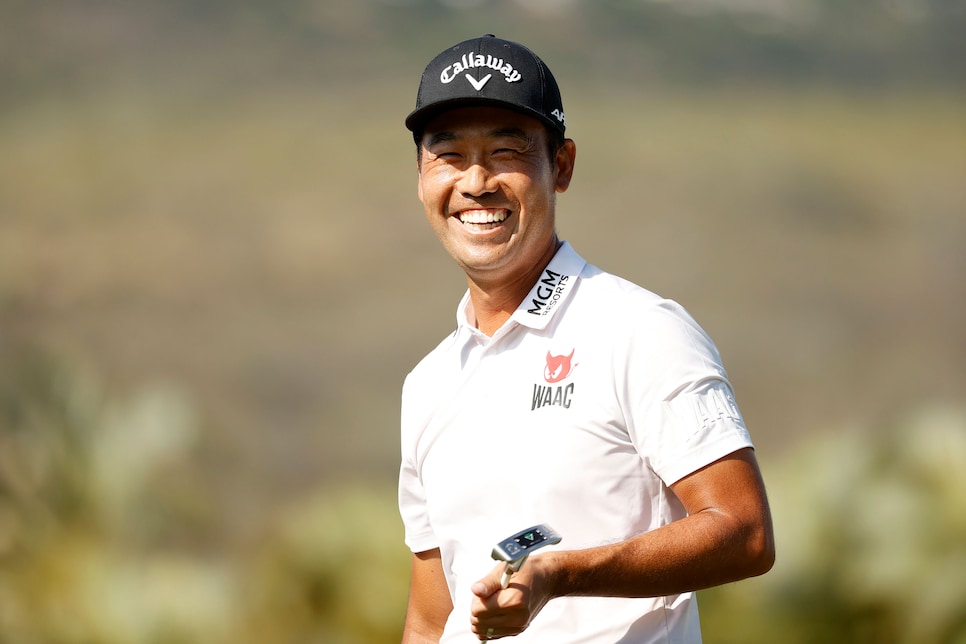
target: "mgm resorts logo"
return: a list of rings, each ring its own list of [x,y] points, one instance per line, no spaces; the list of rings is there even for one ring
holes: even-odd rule
[[[559,302],[566,289],[571,276],[558,273],[546,268],[543,277],[538,283],[535,289],[531,292],[533,296],[531,300],[532,308],[528,308],[527,312],[533,315],[544,316],[549,314]]]

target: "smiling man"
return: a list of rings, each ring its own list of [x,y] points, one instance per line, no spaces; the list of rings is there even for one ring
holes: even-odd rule
[[[520,642],[587,643],[701,642],[694,591],[767,572],[775,557],[770,512],[752,444],[714,343],[679,305],[586,263],[556,232],[556,196],[568,189],[575,168],[576,144],[565,136],[566,123],[558,85],[544,62],[523,45],[486,36],[460,43],[438,55],[424,70],[414,111],[405,119],[418,147],[418,195],[432,229],[467,277],[468,289],[457,310],[457,328],[409,374],[403,388],[399,498],[407,544],[413,552],[411,588],[403,641],[457,643],[511,637]],[[504,564],[495,565],[489,554],[499,540],[526,527],[546,523],[564,538],[561,545],[536,552],[504,587]]]

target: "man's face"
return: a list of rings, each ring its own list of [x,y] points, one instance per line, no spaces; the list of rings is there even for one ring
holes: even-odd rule
[[[555,250],[555,194],[566,190],[571,180],[575,151],[573,142],[568,140],[553,160],[548,158],[547,131],[537,119],[507,109],[488,107],[470,107],[447,111],[428,122],[421,139],[418,190],[428,220],[445,248],[471,278],[490,281],[511,280],[531,270],[543,259],[549,260]]]

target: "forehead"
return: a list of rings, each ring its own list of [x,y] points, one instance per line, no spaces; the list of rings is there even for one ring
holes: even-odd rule
[[[482,137],[504,136],[514,134],[521,135],[527,138],[546,137],[544,125],[535,118],[516,111],[497,107],[475,106],[450,109],[435,116],[426,123],[423,132],[423,137],[437,137],[441,134],[446,134],[447,138]]]

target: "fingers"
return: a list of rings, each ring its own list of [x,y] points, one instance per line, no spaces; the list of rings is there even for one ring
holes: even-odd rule
[[[506,637],[518,635],[524,631],[524,628],[505,628],[493,626],[484,628],[474,626],[473,631],[480,641],[496,640]]]
[[[547,601],[533,585],[536,580],[532,575],[534,568],[526,566],[514,575],[505,588],[501,587],[501,580],[506,566],[500,563],[471,587],[474,597],[471,605],[470,618],[472,631],[483,641],[517,635],[523,632]]]
[[[477,597],[483,599],[490,597],[502,588],[501,579],[506,565],[501,563],[496,566],[483,578],[472,585],[471,590]]]
[[[482,633],[476,633],[480,641],[486,641],[495,640],[507,637],[518,635],[524,631],[524,628],[517,628],[513,629],[505,628],[489,627]]]
[[[476,596],[471,605],[471,628],[481,641],[486,641],[519,634],[525,630],[532,616],[525,600],[525,588],[517,583],[511,583],[508,589],[500,589],[499,580],[488,577],[474,584],[473,591]]]

